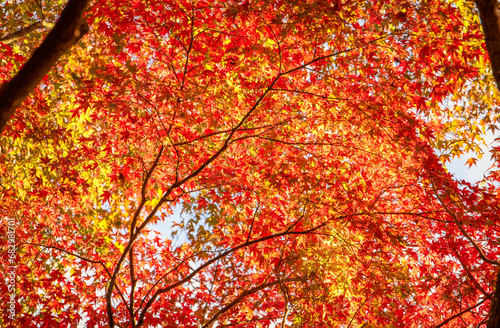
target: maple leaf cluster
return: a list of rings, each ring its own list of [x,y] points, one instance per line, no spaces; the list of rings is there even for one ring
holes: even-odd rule
[[[269,0],[259,1],[112,0],[90,3],[85,18],[91,30],[62,57],[13,115],[0,137],[0,214],[16,223],[16,269],[15,320],[7,309],[0,309],[0,324],[24,327],[60,327],[83,322],[89,327],[435,327],[467,327],[487,322],[494,293],[500,247],[498,167],[478,185],[456,180],[443,165],[449,159],[470,150],[480,152],[481,132],[496,129],[498,95],[493,91],[477,13],[466,2],[438,1]],[[8,82],[43,39],[44,30],[38,30],[13,43],[0,43],[0,82]],[[56,20],[61,9],[58,4],[18,2],[0,7],[1,12],[9,13],[9,34],[26,19]],[[9,268],[7,246],[0,246],[0,263]],[[1,239],[7,244],[8,225],[0,222]],[[10,296],[7,285],[1,285],[2,299]],[[23,18],[13,12],[31,14]]]

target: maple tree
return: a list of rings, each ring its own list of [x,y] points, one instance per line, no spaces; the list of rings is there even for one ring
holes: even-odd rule
[[[16,289],[15,320],[9,319],[9,308],[1,309],[0,323],[18,326],[66,326],[83,320],[90,327],[222,327],[374,327],[401,326],[430,327],[479,325],[497,316],[495,286],[498,261],[498,162],[480,185],[455,180],[443,163],[469,150],[480,152],[481,133],[496,128],[498,94],[490,71],[475,5],[464,1],[245,1],[241,2],[140,0],[131,3],[114,0],[103,3],[91,2],[86,11],[89,32],[60,59],[10,119],[1,136],[1,216],[16,220]],[[16,42],[1,44],[1,81],[10,81],[25,60],[43,44],[44,30],[33,28]],[[0,8],[7,12],[28,12],[33,20],[22,24],[14,18],[6,35],[41,21],[54,23],[64,3],[19,2]],[[166,235],[153,232],[157,222],[167,222],[178,207],[184,210]],[[3,267],[9,266],[9,252],[3,246],[0,254]],[[7,240],[7,225],[2,226],[2,240]],[[10,297],[6,286],[2,285],[3,297]]]

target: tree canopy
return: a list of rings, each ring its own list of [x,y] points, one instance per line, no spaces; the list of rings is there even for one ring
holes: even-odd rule
[[[0,31],[0,107],[4,128],[0,138],[0,210],[2,214],[0,260],[8,282],[0,286],[2,293],[1,325],[19,327],[64,327],[81,323],[91,327],[463,327],[486,325],[499,328],[500,287],[495,289],[500,256],[499,151],[493,147],[494,165],[477,185],[456,179],[445,167],[450,160],[469,151],[480,157],[484,133],[497,130],[499,118],[494,22],[485,11],[487,1],[454,1],[255,0],[235,1],[186,0],[82,1],[16,1],[0,5],[6,23]],[[158,223],[169,226],[169,231],[155,232]]]

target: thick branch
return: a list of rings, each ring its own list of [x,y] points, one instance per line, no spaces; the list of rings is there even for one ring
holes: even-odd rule
[[[498,89],[500,90],[500,11],[497,4],[497,0],[474,0],[479,11],[482,26],[487,49],[490,59],[492,70]]]
[[[55,24],[42,21],[38,21],[38,22],[32,24],[19,30],[4,37],[0,38],[0,43],[10,44],[24,37],[34,31],[44,28],[53,28]]]
[[[41,45],[35,51],[31,57],[14,77],[0,88],[0,132],[3,130],[14,111],[37,85],[61,56],[72,46],[77,43],[80,39],[88,30],[88,26],[83,17],[86,8],[88,4],[88,0],[69,0],[60,17],[53,29],[48,35]]]

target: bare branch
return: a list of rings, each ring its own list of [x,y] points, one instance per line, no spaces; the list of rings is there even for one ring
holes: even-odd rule
[[[500,326],[500,268],[497,272],[496,282],[495,287],[495,291],[491,300],[491,302],[490,309],[488,313],[487,328],[496,328]]]

